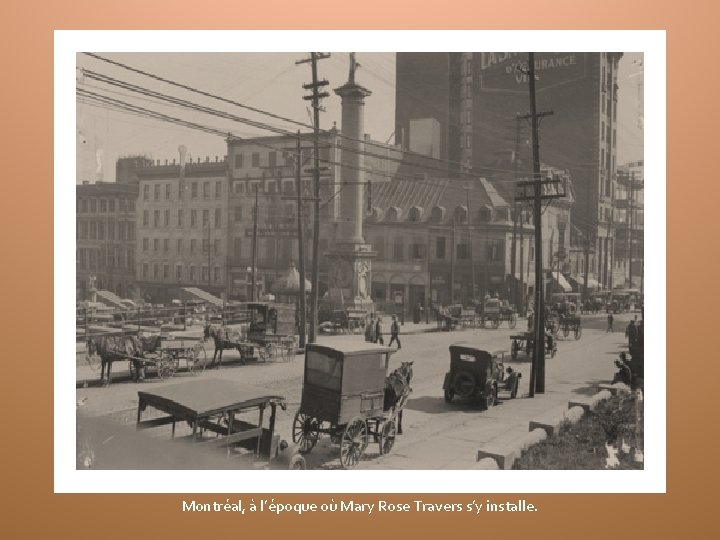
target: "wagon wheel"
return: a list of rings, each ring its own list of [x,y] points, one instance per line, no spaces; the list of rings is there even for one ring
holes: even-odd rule
[[[466,399],[472,397],[476,389],[476,384],[475,377],[469,372],[465,370],[460,370],[454,377],[452,383],[452,390],[461,397]]]
[[[486,409],[488,409],[492,408],[495,404],[497,400],[497,388],[496,386],[492,386],[491,391],[485,397],[485,405]]]
[[[516,327],[517,321],[517,314],[513,313],[510,318],[508,322],[508,324],[509,328],[513,329]]]
[[[390,419],[384,423],[381,434],[379,442],[380,454],[383,455],[390,453],[395,441],[397,430],[397,428],[394,420]]]
[[[575,329],[574,334],[575,340],[579,340],[581,338],[582,334],[582,328],[579,324]]]
[[[160,357],[156,362],[156,367],[159,378],[163,379],[171,377],[174,375],[176,368],[176,363],[175,359],[171,354],[167,353],[163,353]]]
[[[493,317],[491,321],[492,327],[493,329],[497,329],[499,327],[500,323],[500,321],[499,317]]]
[[[319,424],[316,419],[302,412],[298,411],[295,416],[293,424],[292,438],[293,442],[299,444],[299,451],[302,453],[309,453],[317,443],[319,436]]]
[[[203,342],[197,342],[188,352],[188,358],[189,362],[188,369],[193,375],[198,373],[204,371],[207,361],[207,354],[205,350]]]
[[[357,465],[368,444],[368,433],[367,426],[364,420],[356,417],[345,427],[340,444],[340,459],[342,468],[346,469],[353,468]]]
[[[454,392],[452,388],[449,388],[444,390],[444,398],[447,403],[451,403],[454,397]]]

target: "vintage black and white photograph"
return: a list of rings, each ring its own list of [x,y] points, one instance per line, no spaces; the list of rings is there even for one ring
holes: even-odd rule
[[[75,122],[76,470],[194,469],[424,471],[479,470],[644,470],[644,346],[645,237],[644,228],[644,52],[106,52],[91,50],[75,55]]]

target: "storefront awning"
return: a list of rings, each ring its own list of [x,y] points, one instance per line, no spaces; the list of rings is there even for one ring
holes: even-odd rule
[[[558,283],[565,293],[566,292],[572,292],[572,286],[561,273],[555,276],[558,278]]]

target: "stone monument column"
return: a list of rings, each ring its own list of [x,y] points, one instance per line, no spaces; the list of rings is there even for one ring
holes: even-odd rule
[[[355,60],[355,53],[350,53],[350,64],[348,81],[333,91],[341,97],[342,108],[341,141],[341,165],[339,201],[339,209],[340,219],[333,245],[328,255],[330,266],[330,296],[347,304],[351,301],[359,308],[371,309],[371,260],[375,255],[370,244],[365,243],[363,232],[363,192],[365,181],[364,168],[364,111],[365,99],[371,92],[355,82],[355,72],[359,65]]]

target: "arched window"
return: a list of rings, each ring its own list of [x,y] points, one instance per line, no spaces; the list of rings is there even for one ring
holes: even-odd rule
[[[440,222],[444,221],[445,217],[445,208],[441,206],[436,206],[432,208],[430,217],[432,222]]]
[[[463,205],[459,205],[455,208],[453,218],[456,223],[466,223],[468,216],[467,211],[467,207]]]
[[[386,215],[386,219],[387,221],[396,222],[400,220],[402,211],[399,207],[393,206],[388,209]]]
[[[423,208],[418,206],[412,206],[409,211],[408,220],[414,222],[418,222],[422,220],[423,214]]]

